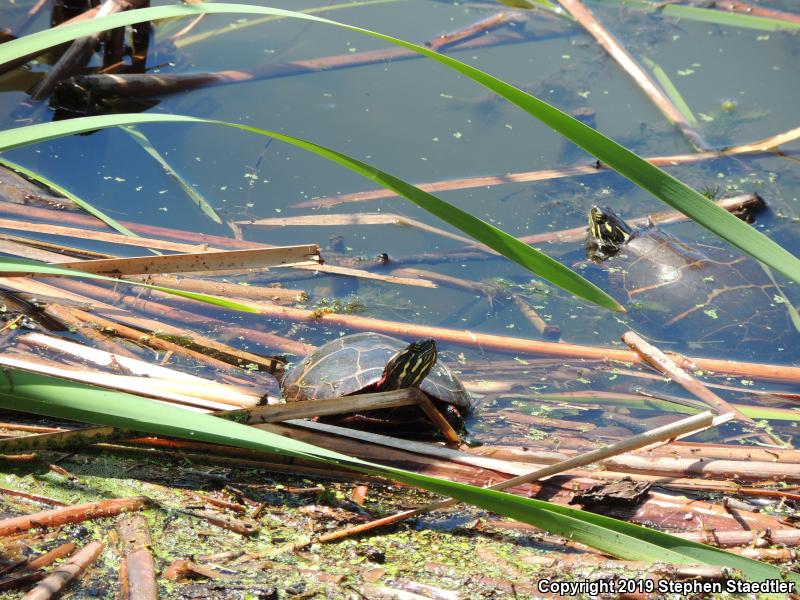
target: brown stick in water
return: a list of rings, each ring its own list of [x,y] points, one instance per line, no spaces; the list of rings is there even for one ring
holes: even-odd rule
[[[493,14],[470,25],[453,32],[440,35],[426,45],[435,50],[440,51],[456,44],[460,44],[468,40],[487,33],[492,30],[514,23],[524,22],[525,18],[521,13],[503,11]]]
[[[606,172],[609,168],[601,163],[594,163],[589,165],[580,165],[564,168],[512,173],[501,175],[444,180],[416,185],[421,189],[431,193],[514,183],[525,183],[539,181],[547,181],[566,177],[590,175]],[[667,167],[691,164],[730,156],[751,155],[775,152],[778,147],[800,138],[800,127],[750,144],[734,146],[718,150],[678,155],[648,157],[643,159],[656,166]],[[291,208],[315,208],[330,207],[347,202],[355,202],[396,197],[396,192],[383,188],[376,190],[346,194],[338,196],[315,198],[290,205]]]
[[[104,548],[104,543],[96,541],[88,544],[75,554],[66,562],[58,566],[42,581],[33,589],[22,597],[22,600],[47,600],[59,596],[64,589],[73,581],[79,577],[98,557]]]
[[[27,515],[0,520],[0,536],[6,536],[36,528],[58,527],[67,524],[76,523],[93,519],[114,516],[126,512],[142,510],[150,500],[144,497],[132,497],[106,500],[69,506]]]
[[[117,521],[116,528],[119,538],[120,553],[123,558],[120,568],[120,595],[123,600],[158,600],[159,595],[156,577],[154,560],[151,553],[152,541],[146,518],[140,514],[128,514]]]
[[[736,415],[736,419],[757,430],[758,426],[754,420],[746,416],[733,406],[708,388],[686,371],[681,368],[658,348],[647,342],[634,331],[627,331],[621,338],[623,342],[636,352],[644,362],[663,374],[668,376],[674,381],[718,412],[729,412]],[[759,439],[771,445],[777,442],[779,446],[785,446],[782,442],[767,434],[760,434]]]

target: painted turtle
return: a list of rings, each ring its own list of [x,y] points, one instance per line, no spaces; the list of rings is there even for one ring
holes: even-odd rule
[[[771,359],[783,357],[795,360],[799,337],[788,312],[792,309],[765,270],[754,260],[727,252],[720,248],[706,248],[702,251],[653,226],[634,230],[610,209],[593,206],[589,213],[589,232],[586,247],[588,257],[606,267],[611,292],[629,311],[634,322],[642,327],[643,332],[660,341],[683,341],[709,349],[729,350],[735,348],[746,356]]]
[[[409,344],[392,337],[376,333],[359,333],[341,337],[322,346],[289,370],[282,379],[281,388],[284,399],[288,402],[329,399],[359,393],[381,392],[410,387],[418,387],[425,392],[449,420],[457,427],[463,426],[460,416],[467,414],[471,407],[471,398],[461,383],[444,364],[437,362],[437,352],[434,339],[422,340]],[[421,421],[422,413],[416,406],[370,411],[346,420],[356,425],[385,425],[394,421],[409,423]]]

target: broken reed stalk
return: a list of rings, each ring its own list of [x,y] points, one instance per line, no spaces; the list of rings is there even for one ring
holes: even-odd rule
[[[117,233],[89,230],[76,231],[75,227],[9,219],[0,219],[0,228],[18,231],[27,231],[65,237],[88,239],[116,244],[187,253],[220,250],[204,244],[191,244],[144,237],[132,237]],[[38,240],[30,240],[29,244],[36,245],[43,243]]]
[[[668,120],[677,127],[690,143],[696,148],[702,150],[708,150],[710,146],[697,130],[689,124],[686,118],[651,77],[643,70],[617,40],[579,0],[557,0],[571,14],[608,54],[617,61],[620,66],[636,83]]]
[[[241,504],[231,502],[196,492],[189,491],[189,494],[194,498],[204,503],[210,504],[216,507],[221,508],[242,514],[247,513],[247,508]]]
[[[104,543],[96,541],[88,544],[78,551],[67,561],[56,568],[33,589],[23,596],[21,600],[47,600],[61,595],[62,591],[73,581],[80,577],[85,570],[95,562],[104,548]]]
[[[577,467],[584,466],[627,452],[666,442],[673,439],[701,431],[729,420],[730,416],[715,417],[709,412],[704,412],[633,437],[608,447],[595,450],[557,463],[531,473],[512,478],[488,487],[487,489],[502,490],[519,485],[536,481]],[[378,527],[394,523],[435,510],[458,504],[459,500],[449,499],[431,503],[413,510],[406,511],[367,523],[321,536],[304,544],[303,546],[316,542],[326,542],[335,540]]]
[[[58,266],[92,273],[112,276],[150,274],[238,270],[293,265],[307,265],[311,263],[322,264],[319,246],[315,244],[282,247],[264,248],[246,250],[228,250],[224,251],[125,258],[116,258],[82,261],[59,262]]]
[[[462,43],[470,39],[483,35],[493,30],[510,24],[523,23],[527,20],[523,13],[517,12],[502,11],[493,14],[467,26],[452,32],[439,35],[426,45],[432,49],[441,52],[447,47]]]
[[[187,559],[177,559],[168,565],[162,572],[162,577],[167,580],[174,580],[183,579],[191,577],[198,577],[215,580],[219,579],[224,576],[216,570],[200,565]]]
[[[636,352],[644,362],[662,374],[667,376],[719,413],[726,412],[735,414],[737,420],[748,425],[758,432],[758,425],[754,420],[746,416],[725,400],[713,392],[701,382],[679,366],[658,348],[647,342],[634,331],[627,331],[621,338],[623,342]],[[762,433],[758,436],[761,441],[770,445],[776,444],[782,448],[786,444],[774,436],[767,433]]]
[[[245,285],[223,281],[189,278],[170,275],[148,275],[146,276],[126,276],[125,279],[132,281],[140,281],[145,283],[189,291],[233,298],[248,299],[263,302],[263,301],[282,303],[304,302],[309,298],[304,290],[290,289],[279,287],[269,287],[254,285]]]
[[[418,405],[428,418],[440,431],[448,444],[456,447],[462,443],[461,438],[451,425],[438,409],[434,406],[430,399],[423,393],[418,397]]]
[[[228,413],[235,418],[246,417],[247,424],[271,423],[317,416],[324,416],[384,409],[419,404],[421,398],[428,398],[418,388],[408,388],[399,390],[347,396],[325,400],[314,401],[310,407],[307,402],[293,402],[282,404],[271,404]]]
[[[432,193],[515,183],[525,183],[550,180],[568,177],[598,174],[608,170],[607,166],[595,163],[564,168],[512,173],[501,175],[445,180],[428,183],[416,184],[420,189]],[[754,155],[775,152],[780,146],[800,138],[800,127],[748,144],[739,145],[717,150],[688,154],[650,157],[643,159],[656,166],[669,167],[690,164],[721,158],[745,155]],[[290,208],[327,208],[345,203],[389,198],[398,196],[395,191],[381,189],[307,200],[290,205]]]
[[[50,528],[94,519],[114,516],[127,512],[139,511],[146,507],[149,501],[146,497],[123,498],[112,499],[67,506],[37,513],[0,520],[0,536],[7,536],[37,528]]]
[[[243,221],[236,221],[235,225],[242,228],[267,229],[290,226],[327,226],[378,225],[392,225],[400,227],[411,227],[470,245],[476,245],[475,240],[427,224],[417,220],[397,214],[389,213],[358,213],[352,214],[301,215],[293,217],[282,217]]]
[[[140,514],[129,514],[120,519],[115,526],[119,537],[120,553],[122,557],[119,571],[120,583],[120,595],[123,600],[158,600],[159,596],[155,570],[155,563],[151,552],[152,542],[146,518]]]

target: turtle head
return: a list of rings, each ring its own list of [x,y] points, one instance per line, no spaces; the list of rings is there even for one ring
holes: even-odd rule
[[[599,262],[615,254],[629,241],[633,238],[635,234],[632,228],[619,217],[609,207],[601,208],[593,205],[590,209],[588,219],[589,225],[586,246],[587,256],[595,262]]]
[[[389,391],[411,387],[418,387],[426,377],[437,360],[437,349],[434,339],[424,339],[413,342],[393,356],[388,362],[385,368],[381,379],[377,385],[378,391]]]

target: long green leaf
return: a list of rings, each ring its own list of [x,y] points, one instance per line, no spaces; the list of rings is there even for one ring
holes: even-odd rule
[[[196,4],[188,6],[175,6],[140,9],[36,33],[0,46],[0,64],[91,33],[144,21],[179,16],[191,16],[204,13],[213,14],[233,13],[279,15],[339,26],[401,46],[442,63],[485,86],[542,121],[638,185],[735,246],[795,281],[800,283],[800,260],[771,240],[666,172],[652,165],[624,147],[563,112],[511,85],[471,66],[422,46],[362,28],[333,21],[319,17],[278,9],[238,4]]]
[[[677,564],[706,563],[740,570],[747,579],[758,581],[781,578],[781,572],[775,567],[700,544],[603,516],[549,503],[435,478],[375,464],[237,423],[181,409],[171,405],[47,376],[4,367],[0,379],[0,407],[103,425],[109,425],[143,432],[275,453],[323,462],[389,478],[457,499],[537,526],[625,559],[663,561]],[[790,580],[800,583],[800,575],[788,574]]]
[[[70,120],[39,124],[0,132],[0,150],[9,149],[36,142],[112,126],[127,126],[152,122],[174,122],[205,123],[228,126],[280,140],[314,153],[342,165],[367,178],[403,196],[443,220],[485,244],[511,260],[564,289],[576,295],[613,310],[624,310],[617,302],[593,284],[548,256],[499,229],[440,199],[404,181],[378,169],[344,154],[306,140],[246,125],[178,115],[150,114],[122,114],[79,118]]]
[[[67,276],[93,279],[134,286],[143,287],[175,295],[230,309],[246,312],[255,313],[259,312],[257,308],[216,296],[138,282],[123,280],[77,270],[60,267],[56,265],[20,258],[0,257],[0,275],[8,273],[38,274],[54,276]]]
[[[694,127],[698,126],[697,119],[684,98],[677,88],[674,83],[661,66],[651,59],[643,56],[642,60],[647,67],[652,71],[657,81],[669,98],[678,109],[689,124]]]
[[[182,176],[153,145],[147,137],[136,128],[132,126],[129,126],[120,128],[126,133],[152,158],[160,165],[167,175],[174,177],[178,183],[189,197],[197,206],[207,216],[216,224],[221,224],[222,220],[207,200],[186,180]]]

